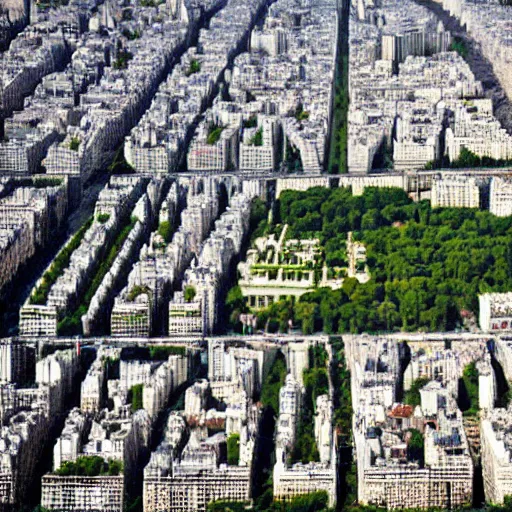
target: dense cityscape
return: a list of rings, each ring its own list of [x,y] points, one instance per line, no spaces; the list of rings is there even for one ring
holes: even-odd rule
[[[512,27],[511,0],[0,0],[0,512],[356,512],[468,510],[506,512],[512,511]]]

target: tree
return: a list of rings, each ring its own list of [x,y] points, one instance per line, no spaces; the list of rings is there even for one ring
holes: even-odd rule
[[[122,461],[113,459],[106,462],[101,456],[80,456],[74,461],[66,461],[54,472],[60,476],[89,476],[89,477],[106,475],[113,476],[119,475],[123,470],[123,465]]]
[[[371,209],[365,213],[362,217],[361,222],[361,229],[368,230],[377,229],[380,224],[380,212],[376,209]]]
[[[289,327],[289,320],[293,318],[293,306],[291,300],[287,299],[276,303],[277,315],[277,320],[280,333],[281,332],[287,332]]]
[[[168,221],[161,221],[158,227],[158,234],[160,234],[166,243],[170,243],[172,239],[173,229],[171,223]]]
[[[416,429],[409,429],[408,434],[408,441],[407,446],[408,456],[411,460],[415,460],[419,462],[421,468],[423,467],[424,461],[424,438],[420,431]]]
[[[267,375],[263,380],[260,400],[265,407],[269,407],[274,415],[279,414],[279,390],[284,384],[287,371],[286,368],[286,363],[281,352],[279,352],[276,357]]]
[[[229,435],[227,439],[227,460],[229,465],[239,465],[240,449],[240,436],[237,432]]]
[[[397,324],[399,319],[399,315],[397,311],[396,305],[390,301],[384,301],[378,306],[377,310],[377,314],[378,320],[383,329],[387,331],[393,330],[393,329]]]
[[[128,395],[128,403],[131,403],[131,407],[132,413],[140,409],[143,409],[143,384],[136,384],[130,388]]]
[[[418,298],[417,293],[413,290],[409,290],[404,295],[400,305],[400,313],[402,320],[402,328],[405,330],[414,330],[416,327],[419,314],[418,309]]]
[[[188,285],[185,287],[184,294],[184,298],[186,302],[192,302],[194,299],[196,295],[196,290],[194,286]]]
[[[295,316],[297,320],[301,322],[301,329],[304,334],[312,334],[314,330],[315,315],[317,307],[316,304],[304,302],[301,301],[296,304],[295,309]]]
[[[431,381],[428,378],[420,377],[413,382],[409,390],[405,394],[404,399],[404,403],[411,406],[415,407],[421,404],[421,399],[420,390]]]
[[[322,325],[323,331],[327,334],[333,334],[336,330],[336,318],[337,320],[336,302],[332,299],[330,294],[325,298],[321,300],[320,307],[320,314],[322,321]]]

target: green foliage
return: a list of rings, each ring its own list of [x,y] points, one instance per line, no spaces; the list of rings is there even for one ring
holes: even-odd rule
[[[309,348],[309,368],[304,370],[303,377],[305,393],[298,426],[296,440],[291,455],[291,462],[294,463],[300,461],[305,464],[314,461],[319,461],[319,455],[314,432],[314,419],[317,396],[329,394],[329,383],[326,365],[327,361],[327,354],[323,346],[319,345]]]
[[[124,144],[121,144],[117,150],[115,154],[114,158],[108,169],[109,174],[124,175],[129,174],[134,174],[135,170],[126,160],[124,154]]]
[[[294,315],[294,306],[290,299],[285,299],[272,303],[268,308],[262,309],[257,312],[257,324],[260,329],[264,329],[266,332],[273,333],[280,332],[284,333],[288,332],[289,326],[289,321],[293,319]]]
[[[286,152],[285,163],[287,168],[289,172],[299,173],[303,172],[303,166],[300,154],[300,152],[297,147],[292,146],[287,138],[286,145]]]
[[[160,361],[164,361],[168,359],[172,355],[178,355],[182,356],[186,355],[186,347],[182,346],[149,346],[149,356],[151,360]]]
[[[141,496],[137,496],[136,498],[132,500],[128,500],[126,506],[126,512],[143,512],[143,501]]]
[[[459,392],[459,406],[463,412],[464,416],[477,416],[479,411],[479,384],[478,373],[475,362],[472,362],[465,367],[463,371],[462,381],[460,384],[461,388]]]
[[[185,73],[187,77],[191,75],[199,72],[201,68],[201,66],[198,60],[194,59],[190,61],[190,63],[189,67]]]
[[[225,128],[225,127],[221,125],[216,125],[214,124],[210,126],[206,142],[207,142],[208,145],[213,145],[217,143],[220,139],[221,134]]]
[[[207,507],[207,512],[244,512],[249,509],[247,508],[248,504],[244,502],[228,501],[216,501],[208,504]]]
[[[261,146],[263,145],[263,128],[259,128],[255,133],[250,139],[248,142],[248,145]]]
[[[33,304],[42,305],[46,304],[49,292],[52,286],[68,266],[72,254],[79,246],[86,232],[92,224],[94,217],[90,217],[71,239],[67,244],[58,254],[53,261],[50,267],[43,275],[41,282],[33,293],[30,298],[30,303]]]
[[[31,186],[35,188],[40,188],[57,187],[62,185],[63,180],[58,178],[54,178],[38,177],[39,178],[34,178],[30,180],[27,180],[27,186]],[[22,180],[23,186],[25,186],[25,180]]]
[[[134,285],[136,286],[133,286],[129,293],[127,295],[127,299],[129,302],[133,302],[139,295],[150,292],[146,286]]]
[[[243,121],[243,127],[246,128],[253,128],[257,127],[257,121],[258,119],[256,115],[252,115],[249,119]]]
[[[239,465],[240,449],[240,435],[236,433],[232,433],[227,439],[227,457],[228,465]]]
[[[333,115],[330,142],[328,165],[328,172],[331,174],[340,174],[348,172],[347,159],[348,109],[349,104],[348,75],[349,58],[348,33],[349,35],[348,23],[349,15],[347,6],[343,5],[342,8],[344,12],[339,18],[336,65],[334,84],[334,94]]]
[[[468,50],[467,46],[465,42],[462,38],[455,36],[449,48],[449,51],[454,51],[458,53],[462,58],[466,60],[468,56]]]
[[[80,139],[76,137],[72,137],[70,141],[69,148],[70,150],[74,151],[78,151],[80,144]]]
[[[126,28],[122,31],[123,36],[127,38],[129,40],[135,40],[140,38],[140,32],[141,31],[137,30],[132,31]]]
[[[242,328],[241,324],[239,320],[240,315],[249,312],[249,308],[239,286],[235,285],[227,293],[225,304],[226,310],[228,314],[229,326],[237,332],[241,332]]]
[[[104,224],[110,219],[110,214],[104,213],[102,213],[97,215],[96,219],[99,223]]]
[[[274,415],[277,415],[279,411],[279,394],[280,388],[284,385],[285,379],[287,373],[285,360],[283,355],[279,352],[276,356],[272,366],[264,380],[262,385],[260,401],[265,407],[269,407],[273,412]]]
[[[512,512],[512,496],[508,495],[504,495],[503,505],[493,504],[491,504],[487,505],[486,509],[490,512]],[[512,3],[510,4],[507,5],[512,5]]]
[[[251,240],[253,240],[264,235],[268,228],[268,210],[267,206],[264,201],[257,197],[253,199],[251,205],[250,220],[250,224]]]
[[[477,155],[463,146],[460,151],[458,159],[450,162],[449,165],[452,168],[475,168],[486,167],[490,168],[499,167],[508,167],[512,164],[512,160],[496,159],[486,156],[481,157]]]
[[[340,290],[320,289],[302,296],[291,313],[297,318],[297,305],[304,303],[316,303],[314,315],[315,330],[323,330],[328,333],[393,331],[397,330],[418,331],[452,330],[462,326],[460,312],[463,308],[478,313],[478,294],[486,292],[512,290],[512,217],[498,218],[488,212],[475,209],[452,208],[432,209],[429,202],[414,203],[403,190],[366,188],[362,196],[354,197],[347,188],[327,189],[318,187],[303,191],[284,191],[280,196],[278,214],[279,222],[287,223],[290,238],[319,238],[326,261],[342,261],[348,231],[353,231],[355,239],[365,243],[371,278],[369,282],[361,284],[354,279],[346,279]],[[278,303],[272,305],[272,311],[278,311],[282,306]]]
[[[314,332],[315,318],[315,314],[318,307],[315,303],[303,302],[298,302],[294,309],[295,317],[297,321],[301,322],[301,329],[304,334],[311,334]]]
[[[421,404],[421,400],[420,389],[430,382],[430,379],[424,377],[420,377],[413,382],[410,389],[405,393],[404,399],[404,403],[411,406],[415,407]]]
[[[168,221],[163,221],[159,223],[158,230],[158,234],[160,234],[166,243],[170,243],[172,239],[173,232],[174,232],[172,224]]]
[[[411,460],[419,461],[420,467],[423,467],[424,461],[424,436],[419,430],[415,429],[409,429],[410,438],[407,445],[408,457]]]
[[[144,388],[143,384],[137,384],[132,386],[128,392],[128,403],[131,403],[131,407],[132,413],[140,409],[143,409],[143,388]]]
[[[297,496],[288,501],[274,501],[267,507],[263,508],[259,508],[256,506],[252,509],[258,512],[329,512],[328,503],[328,494],[324,491],[318,491],[316,492]]]
[[[123,473],[123,465],[122,461],[112,459],[106,462],[101,456],[80,456],[74,461],[65,461],[55,472],[56,475],[63,476],[86,476],[90,477],[99,476],[117,476]]]
[[[372,164],[372,168],[377,169],[392,169],[394,164],[393,163],[393,148],[392,143],[388,143],[387,141],[383,141],[374,157]]]
[[[338,435],[340,446],[345,446],[350,444],[351,432],[352,406],[350,383],[350,373],[346,365],[344,348],[342,339],[339,337],[335,337],[330,339],[333,353],[332,364],[332,372],[334,421]]]
[[[133,218],[120,231],[110,247],[105,257],[101,262],[92,278],[88,287],[78,307],[63,318],[58,325],[58,331],[59,335],[70,335],[81,334],[82,326],[81,321],[81,317],[86,314],[91,301],[106,275],[112,266],[117,256],[129,234],[137,222],[137,218]],[[109,215],[107,214],[100,214],[97,219],[102,222],[103,218],[102,215]],[[98,218],[102,217],[102,220]]]
[[[186,302],[192,302],[194,299],[196,295],[196,291],[195,287],[191,285],[187,285],[184,290],[184,298]]]
[[[113,62],[112,67],[117,70],[122,70],[127,68],[128,66],[128,62],[133,58],[133,54],[126,50],[120,50],[117,55],[117,59]]]
[[[295,115],[296,120],[300,122],[300,121],[307,120],[309,117],[309,113],[303,109],[303,105],[300,103],[297,107],[294,115]]]

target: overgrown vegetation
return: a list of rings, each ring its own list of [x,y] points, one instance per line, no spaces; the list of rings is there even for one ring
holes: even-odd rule
[[[101,213],[97,215],[96,219],[99,223],[104,224],[110,219],[110,215],[106,213]]]
[[[481,157],[464,147],[462,147],[458,159],[450,162],[449,166],[452,168],[466,168],[489,167],[489,168],[496,167],[507,167],[512,165],[512,160],[496,159],[486,156]]]
[[[408,431],[409,440],[408,438],[407,448],[408,456],[409,460],[413,460],[418,462],[421,468],[424,464],[424,435],[418,430],[413,428]]]
[[[226,501],[217,501],[207,504],[207,512],[245,512],[248,508],[249,504],[244,502]]]
[[[303,109],[303,107],[302,103],[299,103],[294,114],[297,121],[301,121],[306,120],[309,118],[309,113]]]
[[[264,201],[259,198],[254,198],[251,204],[250,223],[251,241],[255,240],[254,239],[265,235],[268,228],[268,210],[267,206]]]
[[[220,139],[221,134],[225,128],[224,126],[220,125],[212,124],[209,128],[207,139],[206,141],[208,145],[213,145],[217,143]]]
[[[333,390],[333,402],[335,434],[337,439],[339,462],[339,498],[337,510],[351,510],[357,501],[357,476],[356,465],[353,459],[352,436],[352,414],[351,377],[346,363],[344,345],[342,337],[330,337],[332,351],[331,368],[331,374]]]
[[[172,240],[172,238],[174,231],[172,224],[168,221],[163,221],[159,223],[158,230],[158,234],[160,234],[164,240],[166,244],[170,243]]]
[[[458,53],[462,58],[466,60],[468,56],[469,52],[467,46],[465,42],[461,37],[455,36],[454,37],[449,47],[449,51],[454,51]]]
[[[149,289],[145,286],[136,285],[131,288],[127,295],[127,299],[129,302],[133,302],[137,297],[141,295],[149,292]]]
[[[350,372],[347,367],[345,357],[343,342],[340,337],[335,337],[330,339],[333,353],[332,362],[333,395],[334,417],[334,423],[338,437],[340,446],[347,446],[351,444],[352,412],[352,402],[350,384]]]
[[[386,140],[384,140],[378,149],[374,157],[372,164],[372,169],[393,169],[394,164],[393,161],[393,143]]]
[[[36,188],[40,188],[57,187],[63,184],[63,180],[58,178],[53,178],[40,177],[27,180],[22,180],[18,182],[19,186],[29,186]]]
[[[47,301],[49,291],[58,278],[63,274],[64,270],[68,267],[72,253],[78,248],[86,232],[91,226],[93,221],[93,217],[90,217],[71,239],[61,251],[57,254],[50,267],[43,275],[41,281],[33,293],[30,298],[30,303],[36,305],[44,305]]]
[[[303,373],[303,377],[305,393],[301,409],[300,416],[295,443],[291,455],[291,463],[301,462],[305,464],[312,461],[319,462],[319,455],[314,432],[314,416],[316,412],[316,400],[318,396],[328,394],[329,390],[329,385],[327,367],[328,356],[323,345],[317,345],[309,349],[309,368],[305,369]]]
[[[279,352],[276,357],[272,366],[263,382],[260,400],[264,407],[269,407],[274,415],[277,416],[279,412],[279,394],[280,388],[284,385],[286,374],[287,374],[286,363],[283,355]]]
[[[123,348],[121,352],[121,360],[125,361],[136,360],[144,360],[163,361],[167,360],[170,355],[178,355],[182,356],[186,354],[186,346],[162,345],[152,345],[150,346],[132,346]]]
[[[80,139],[77,137],[72,137],[70,141],[69,148],[70,150],[74,151],[78,151],[80,144]]]
[[[82,333],[82,328],[81,317],[86,314],[91,301],[104,278],[111,268],[118,254],[127,238],[137,221],[136,217],[132,217],[129,222],[118,234],[107,253],[99,265],[86,290],[78,307],[63,318],[58,325],[58,331],[59,335],[73,335]]]
[[[294,304],[289,300],[278,301],[257,313],[259,326],[271,332],[288,329],[288,320],[298,321],[309,330],[313,321],[315,331],[322,330],[326,333],[396,331],[449,331],[463,326],[461,311],[466,310],[478,314],[478,295],[484,292],[512,290],[512,217],[499,218],[486,211],[460,208],[432,209],[429,201],[414,203],[402,189],[367,188],[362,196],[353,196],[348,188],[328,189],[316,187],[304,192],[287,190],[281,194],[277,222],[289,224],[288,237],[319,238],[327,262],[344,259],[342,251],[349,230],[355,238],[365,244],[371,280],[363,284],[352,278],[345,278],[343,285],[339,290],[319,289],[304,295]],[[313,304],[317,307],[304,308],[301,303]]]
[[[348,92],[348,33],[349,35],[348,25],[349,16],[348,7],[344,1],[341,16],[338,17],[339,22],[338,33],[338,43],[336,63],[336,72],[334,84],[334,93],[333,116],[331,131],[328,167],[328,172],[332,174],[348,173],[347,148],[349,95]]]
[[[99,476],[117,476],[123,473],[123,465],[122,461],[113,459],[106,462],[101,456],[80,456],[74,461],[65,461],[55,472],[56,475],[63,476],[86,476],[90,477]]]
[[[227,439],[227,459],[228,465],[238,465],[240,456],[240,435],[236,433],[232,433]]]
[[[127,401],[131,404],[131,408],[132,412],[134,412],[140,409],[143,409],[143,388],[144,388],[143,384],[137,384],[129,388]]]
[[[127,68],[128,66],[129,61],[133,59],[133,54],[127,50],[122,49],[118,51],[118,52],[116,60],[113,62],[112,67],[117,70],[122,70]]]
[[[187,285],[184,290],[184,300],[189,303],[193,301],[196,295],[196,291],[195,287],[191,285]]]
[[[263,144],[263,129],[261,126],[250,139],[248,142],[248,145],[258,146],[262,146]]]
[[[415,407],[421,404],[421,400],[420,389],[430,382],[430,379],[424,377],[420,377],[413,382],[409,390],[405,392],[404,399],[404,403],[411,406]]]
[[[486,156],[479,156],[465,147],[462,147],[460,151],[458,159],[450,161],[447,155],[444,155],[441,161],[429,162],[425,165],[425,169],[428,170],[447,168],[461,169],[468,168],[495,168],[508,167],[512,165],[512,160],[500,159],[496,159]]]
[[[299,149],[291,145],[291,143],[287,139],[286,144],[285,165],[288,171],[294,173],[299,173],[303,172],[303,165]]]
[[[461,382],[459,382],[459,406],[462,411],[464,416],[478,416],[479,408],[479,390],[478,373],[475,362],[472,362],[464,368]]]
[[[246,128],[253,128],[257,127],[257,117],[256,115],[252,115],[249,119],[243,121],[243,127]]]
[[[187,70],[185,74],[187,77],[191,75],[199,72],[201,68],[199,61],[195,59],[192,59]]]
[[[219,501],[208,504],[207,508],[207,512],[242,512],[250,510],[256,512],[327,512],[330,510],[327,505],[328,501],[328,497],[326,491],[319,491],[313,493],[297,496],[289,501],[275,501],[263,507],[257,503],[251,507],[249,503],[228,501]]]
[[[170,355],[175,355],[184,356],[186,353],[186,347],[182,346],[149,346],[149,359],[156,361],[164,361],[168,359]]]
[[[126,160],[124,154],[124,143],[120,145],[115,154],[112,163],[109,165],[108,170],[109,174],[123,175],[130,174],[134,174],[135,170]]]

